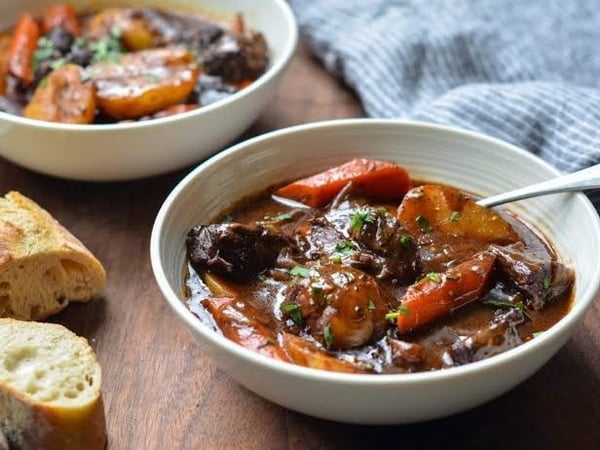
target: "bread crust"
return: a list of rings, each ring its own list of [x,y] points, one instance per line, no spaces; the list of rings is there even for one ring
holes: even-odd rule
[[[47,212],[32,200],[17,192],[13,191],[0,198],[0,317],[10,317],[23,320],[42,320],[58,312],[67,306],[70,301],[85,302],[89,300],[103,288],[106,282],[106,274],[102,265],[90,251],[72,234]]]
[[[0,349],[0,364],[13,370],[0,370],[0,430],[4,432],[11,447],[26,450],[74,450],[78,449],[103,450],[107,443],[106,425],[101,390],[101,371],[93,350],[85,339],[77,336],[61,325],[47,323],[27,322],[10,319],[0,319],[0,338],[20,334],[21,338],[9,339],[8,345]],[[57,397],[46,401],[41,399],[56,388],[64,388],[74,377],[89,381],[71,399],[68,388]],[[66,351],[46,351],[40,346],[34,356],[25,353],[30,342],[40,343],[60,339]],[[35,379],[30,370],[45,372],[46,379],[41,379],[38,388],[26,384],[28,392],[23,389],[23,373]],[[51,366],[63,356],[73,364],[57,369]],[[15,354],[21,356],[17,364],[15,360]]]

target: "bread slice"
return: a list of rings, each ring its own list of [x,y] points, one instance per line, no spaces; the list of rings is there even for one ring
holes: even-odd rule
[[[25,320],[42,320],[66,307],[69,301],[87,301],[104,286],[106,279],[105,270],[101,264],[84,245],[35,202],[17,192],[10,192],[0,199],[0,317],[8,317]]]
[[[107,439],[104,411],[101,394],[101,370],[93,350],[85,339],[74,334],[62,325],[0,318],[0,428],[6,436],[11,449],[67,450],[74,449],[96,450],[105,448]]]

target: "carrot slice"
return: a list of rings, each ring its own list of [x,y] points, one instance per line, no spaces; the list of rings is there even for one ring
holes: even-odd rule
[[[236,307],[234,298],[226,297],[210,297],[203,300],[202,303],[212,315],[224,336],[242,346],[260,354],[276,359],[289,362],[290,359],[282,348],[278,345],[275,333],[257,318],[260,314],[259,311],[246,304],[242,310]]]
[[[50,6],[44,10],[42,21],[41,20],[43,33],[45,34],[55,28],[62,28],[70,32],[74,36],[81,36],[81,27],[75,11],[72,6],[61,4]]]
[[[490,279],[495,259],[494,255],[488,252],[481,252],[471,259],[449,269],[443,274],[430,274],[408,289],[397,312],[397,328],[400,333],[407,333],[430,323],[479,298],[487,287]]]
[[[402,167],[390,162],[365,159],[354,159],[344,164],[334,167],[323,172],[291,183],[277,190],[274,195],[295,200],[312,207],[321,207],[327,205],[350,181],[367,196],[379,200],[386,200],[399,199],[407,192],[411,185],[410,177],[407,171]]]
[[[24,12],[20,17],[15,27],[8,50],[8,72],[20,80],[26,85],[32,84],[34,78],[33,67],[33,57],[40,34],[40,30],[37,23],[30,14]]]

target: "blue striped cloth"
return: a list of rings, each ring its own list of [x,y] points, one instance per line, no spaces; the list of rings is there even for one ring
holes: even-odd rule
[[[298,20],[303,38],[328,69],[343,79],[357,94],[369,116],[387,118],[409,118],[456,126],[485,133],[529,150],[566,173],[600,163],[600,0],[326,0],[289,0]]]

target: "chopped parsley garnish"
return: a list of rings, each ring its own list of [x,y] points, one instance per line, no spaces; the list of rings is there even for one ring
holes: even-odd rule
[[[40,66],[41,62],[52,57],[55,51],[54,43],[46,37],[40,37],[37,43],[37,47],[33,55],[33,70],[35,71]]]
[[[294,276],[305,278],[311,277],[310,276],[310,269],[298,266],[294,266],[290,271],[290,274]]]
[[[427,233],[431,231],[432,229],[430,224],[426,218],[422,215],[418,215],[415,220],[423,232]]]
[[[436,283],[440,283],[442,280],[442,278],[440,274],[435,272],[430,272],[425,275],[422,280],[427,280],[432,281]]]
[[[145,74],[144,77],[146,80],[152,83],[158,83],[161,79],[161,77],[155,74],[152,74],[148,73],[150,74]]]
[[[302,312],[300,306],[296,303],[291,303],[282,305],[282,312],[289,314],[292,320],[296,325],[301,326],[303,325],[303,321]]]
[[[335,338],[331,331],[330,326],[330,324],[327,324],[323,329],[323,338],[325,347],[328,349],[331,347]]]
[[[412,237],[408,235],[404,234],[399,237],[399,242],[402,247],[407,248],[411,245],[412,239]]]
[[[542,287],[544,292],[546,292],[550,289],[551,283],[550,277],[548,276],[544,276],[542,280]]]
[[[277,222],[284,221],[291,221],[293,218],[291,214],[289,213],[282,213],[272,217],[273,222],[274,221],[279,221]]]
[[[124,49],[120,40],[122,34],[120,29],[117,27],[112,27],[109,36],[91,44],[90,47],[94,52],[92,62],[109,61],[116,62],[124,52]]]
[[[320,302],[326,301],[326,296],[323,288],[324,287],[314,284],[312,285],[311,286],[311,291],[314,297],[320,301],[322,301]]]
[[[362,229],[365,223],[373,223],[376,218],[374,214],[371,210],[367,209],[362,209],[364,210],[360,210],[353,212],[350,216],[350,229],[358,234]]]
[[[346,240],[345,242],[336,244],[335,247],[335,251],[342,254],[343,255],[350,255],[354,253],[355,252],[354,247],[352,241]]]
[[[388,313],[385,315],[385,319],[391,321],[396,320],[399,315],[406,316],[410,314],[410,310],[407,306],[403,305],[400,305],[395,311]]]
[[[487,304],[498,307],[498,308],[507,309],[517,309],[522,312],[524,311],[524,305],[522,301],[519,301],[515,303],[510,303],[512,302],[507,301],[492,299],[487,299],[482,301],[482,303]]]
[[[453,211],[450,217],[451,222],[456,222],[460,219],[461,215],[462,214],[458,211]]]
[[[368,302],[368,306],[367,307],[369,311],[373,311],[377,308],[376,307],[375,303],[371,300],[369,298]]]
[[[331,256],[330,257],[329,259],[332,263],[339,264],[342,262],[342,255],[340,254],[335,254]]]

